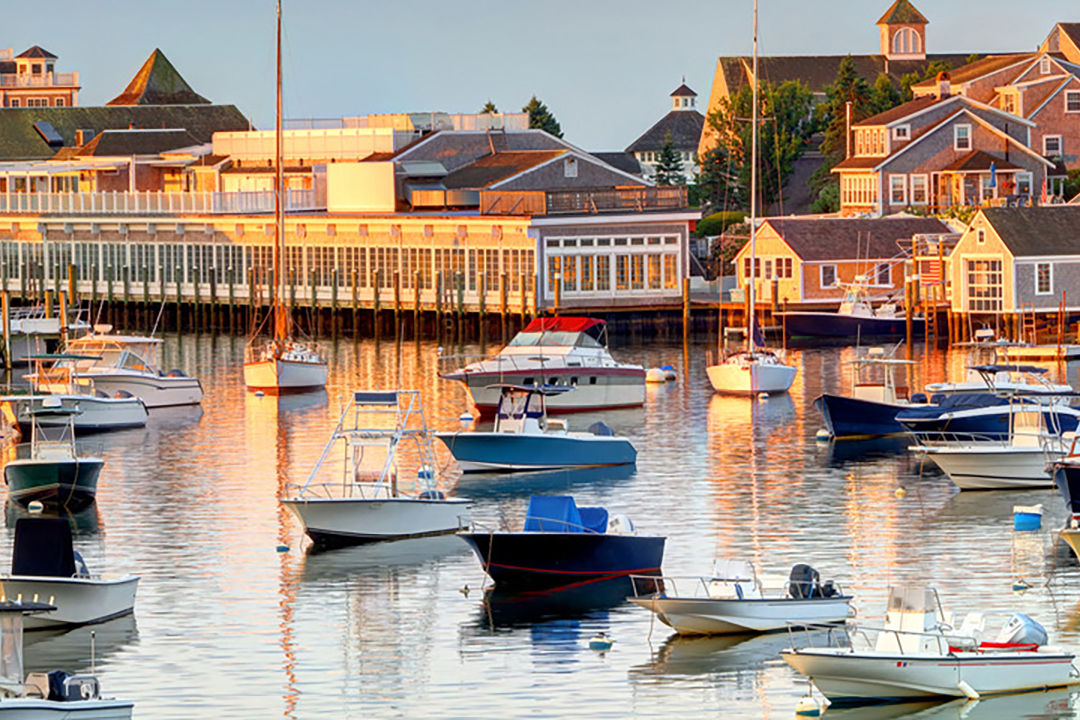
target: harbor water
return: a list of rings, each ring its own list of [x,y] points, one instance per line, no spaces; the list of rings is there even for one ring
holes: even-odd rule
[[[327,392],[277,398],[246,393],[241,376],[242,336],[169,335],[160,364],[199,376],[206,394],[202,407],[153,410],[147,428],[94,436],[106,460],[95,507],[74,517],[77,547],[93,571],[141,574],[135,614],[96,627],[96,667],[105,694],[134,699],[136,718],[550,718],[791,717],[807,683],[778,657],[788,635],[684,640],[609,588],[485,597],[483,570],[464,542],[452,535],[311,554],[298,522],[279,503],[291,483],[302,483],[321,451],[348,391],[358,388],[419,388],[431,426],[454,430],[467,404],[463,386],[438,379],[435,343],[328,342],[331,370]],[[666,535],[665,575],[706,575],[718,558],[747,559],[765,574],[786,576],[793,564],[807,562],[854,594],[860,617],[880,618],[890,584],[931,583],[958,618],[968,611],[1024,612],[1046,625],[1054,643],[1080,650],[1080,567],[1054,531],[1064,525],[1065,507],[1056,490],[959,493],[939,471],[906,452],[905,439],[824,443],[814,440],[822,422],[811,401],[823,391],[849,390],[851,348],[809,349],[790,353],[800,370],[791,394],[761,400],[715,396],[705,376],[706,346],[654,345],[615,348],[619,360],[677,367],[678,380],[648,387],[644,408],[568,417],[572,429],[602,419],[637,446],[637,468],[462,478],[442,446],[436,447],[448,489],[474,500],[473,518],[487,527],[520,527],[530,494],[573,494],[580,503],[628,514],[642,533]],[[918,705],[827,712],[829,717],[1078,717],[1080,690],[987,699],[974,704]],[[90,670],[89,628],[58,634],[27,634],[27,669]],[[966,359],[958,352],[926,355],[919,348],[908,385],[961,376]],[[1041,503],[1047,507],[1040,532],[1014,532],[1012,507]],[[9,502],[0,552],[9,557],[16,511]],[[605,654],[588,649],[588,640],[600,630],[616,641]],[[1012,590],[1020,578],[1031,588],[1021,594]]]

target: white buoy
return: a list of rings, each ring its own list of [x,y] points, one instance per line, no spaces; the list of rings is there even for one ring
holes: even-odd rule
[[[463,428],[468,428],[474,421],[474,416],[468,411],[464,411],[459,417],[459,422]]]
[[[654,383],[658,384],[667,382],[666,372],[659,368],[651,368],[646,372],[645,381],[648,383]]]
[[[957,685],[957,687],[965,696],[968,700],[979,700],[981,696],[973,687],[964,680],[960,680]]]
[[[795,714],[800,717],[820,717],[823,711],[822,704],[815,698],[810,693],[801,697],[795,708]]]
[[[664,372],[666,380],[670,381],[674,381],[677,377],[676,369],[671,365],[666,365],[659,368]]]
[[[39,514],[43,512],[44,508],[43,503],[37,500],[33,500],[28,505],[28,511],[32,514]]]
[[[261,398],[265,396],[265,393],[261,390],[257,390],[254,394],[256,395],[254,396]]]
[[[589,640],[589,649],[598,652],[605,652],[611,649],[614,642],[614,639],[604,633],[606,632],[600,631]]]
[[[817,431],[815,438],[818,442],[827,442],[832,439],[832,435],[827,429],[823,428]]]
[[[769,393],[765,392],[759,392],[756,399],[760,402],[766,402],[769,398]]]

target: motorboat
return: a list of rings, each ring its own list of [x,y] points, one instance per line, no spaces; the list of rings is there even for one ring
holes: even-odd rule
[[[561,316],[550,318],[535,318],[494,357],[477,360],[455,356],[440,356],[440,367],[452,366],[465,360],[467,364],[440,373],[442,378],[464,382],[474,406],[484,415],[494,415],[501,398],[500,387],[505,384],[562,386],[575,388],[575,392],[550,398],[547,409],[552,413],[635,407],[642,406],[645,398],[645,370],[642,366],[617,362],[608,351],[606,322],[594,318]]]
[[[723,394],[750,396],[783,393],[789,390],[796,375],[796,367],[787,364],[779,354],[768,349],[757,348],[728,353],[722,362],[707,367],[706,372],[714,391]]]
[[[63,406],[59,398],[45,397],[40,407],[31,412],[31,442],[15,446],[15,457],[7,461],[4,467],[4,478],[10,498],[24,506],[35,500],[48,506],[62,508],[71,512],[76,512],[90,505],[96,496],[97,481],[105,462],[100,457],[79,454],[75,440],[74,417],[78,410]],[[58,418],[67,419],[58,436],[50,437],[39,421],[43,418]]]
[[[647,594],[635,593],[630,601],[653,612],[660,621],[674,629],[680,635],[711,635],[770,632],[787,629],[788,625],[842,623],[850,616],[852,596],[846,594],[831,580],[821,583],[819,573],[807,564],[796,564],[778,592],[768,593],[752,564],[742,560],[722,560],[717,562],[712,575],[707,577],[687,578],[662,577],[658,583],[660,590]],[[680,584],[689,589],[685,595],[678,590]]]
[[[47,601],[56,608],[53,612],[29,617],[24,622],[28,629],[99,623],[132,613],[139,580],[138,576],[109,576],[91,575],[81,555],[74,550],[70,524],[66,518],[33,516],[17,519],[15,527],[15,537],[10,574],[0,576],[0,585],[6,598],[35,598]]]
[[[64,369],[78,374],[77,381],[105,394],[114,397],[124,393],[141,398],[147,408],[195,404],[201,403],[203,392],[199,380],[175,369],[168,372],[161,371],[157,365],[157,352],[163,341],[153,337],[111,334],[111,325],[96,325],[92,333],[68,342],[65,353],[94,359],[58,360],[50,367],[47,377],[32,378],[37,391],[63,394],[68,384],[67,378],[54,382],[49,379],[55,375],[63,375]]]
[[[856,278],[855,282],[838,284],[845,292],[837,311],[789,311],[777,313],[776,317],[780,319],[788,338],[842,338],[854,340],[896,338],[905,336],[908,321],[904,309],[891,299],[887,299],[875,308],[869,293],[869,279],[863,275]],[[912,332],[920,334],[924,332],[924,319],[914,316],[911,320]]]
[[[24,618],[31,618],[56,610],[53,605],[42,602],[8,598],[0,599],[0,718],[74,720],[81,717],[90,720],[127,720],[131,718],[134,703],[129,700],[102,697],[98,678],[92,673],[70,673],[60,670],[24,674],[23,645]]]
[[[45,306],[38,305],[11,309],[9,317],[10,349],[12,364],[26,363],[31,356],[56,351],[62,344],[65,337],[77,337],[91,330],[91,326],[83,319],[79,310],[65,310],[66,318],[62,321],[61,312],[54,308],[52,312],[46,312]]]
[[[317,462],[303,485],[288,484],[289,497],[281,502],[302,522],[308,536],[319,546],[325,547],[453,533],[468,526],[471,501],[446,496],[439,488],[434,451],[419,392],[415,390],[358,390],[353,392]],[[418,462],[413,482],[401,476],[399,464],[405,457]]]
[[[615,436],[610,427],[599,421],[592,424],[587,432],[571,432],[565,420],[548,418],[547,405],[550,400],[574,390],[565,386],[530,386],[502,385],[499,389],[501,394],[493,431],[441,432],[435,434],[447,447],[464,472],[514,471],[568,469],[634,464],[637,452],[627,438]]]
[[[659,575],[665,542],[664,536],[639,535],[631,520],[625,515],[610,516],[604,507],[578,507],[571,496],[533,496],[530,500],[522,531],[486,531],[479,527],[459,534],[473,549],[487,574],[500,587],[549,587],[633,575]]]
[[[1054,482],[1064,498],[1068,515],[1066,526],[1060,531],[1060,535],[1079,558],[1080,556],[1080,437],[1074,436],[1066,453],[1051,463],[1050,469]]]
[[[891,587],[884,627],[849,624],[845,631],[828,635],[835,645],[797,647],[801,632],[792,629],[792,647],[781,651],[781,657],[798,672],[808,677],[833,705],[915,701],[933,698],[959,698],[978,699],[987,695],[1023,692],[1069,686],[1080,683],[1073,652],[1047,645],[1046,629],[1027,616],[1016,612],[1001,627],[994,640],[987,640],[986,617],[981,613],[969,613],[958,628],[953,627],[951,618],[944,613],[934,589],[918,586]]]
[[[927,394],[936,394],[951,395],[972,393],[976,394],[1020,392],[1029,395],[1059,396],[1061,403],[1068,402],[1063,396],[1074,391],[1070,384],[1052,383],[1046,378],[1047,368],[1026,364],[990,362],[968,365],[966,379],[959,382],[944,382],[927,384],[924,389]]]
[[[911,450],[932,461],[962,490],[1017,489],[1050,487],[1053,483],[1048,463],[1064,455],[1065,443],[1074,435],[1069,433],[1067,439],[1058,428],[1048,428],[1044,410],[1037,405],[1023,404],[1020,409],[1006,415],[1009,421],[1008,433],[1002,439],[969,433],[918,433],[914,435],[918,443]]]
[[[909,396],[907,386],[897,387],[894,375],[895,368],[909,366],[915,362],[887,357],[882,348],[874,347],[868,349],[865,356],[849,362],[852,372],[852,395],[842,395],[825,393],[814,400],[814,405],[822,415],[830,437],[837,439],[861,439],[886,436],[904,433],[906,429],[895,419],[898,411],[912,407],[922,407],[928,403],[926,396],[919,393]],[[874,370],[880,370],[881,380],[866,377]]]
[[[34,364],[34,372],[30,377],[53,389],[49,394],[34,393],[23,395],[10,395],[0,397],[10,420],[24,432],[30,431],[32,410],[40,408],[45,397],[59,398],[62,405],[76,411],[72,416],[76,430],[82,433],[142,427],[146,424],[148,413],[145,403],[140,398],[123,391],[116,396],[110,396],[96,389],[92,379],[80,381],[76,365],[77,361],[95,361],[101,357],[69,354],[43,354],[31,356],[28,360]],[[62,416],[39,416],[39,423],[44,427],[60,426],[67,422]],[[61,360],[67,363],[57,366]]]

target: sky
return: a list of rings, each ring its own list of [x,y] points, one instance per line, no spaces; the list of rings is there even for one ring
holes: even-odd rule
[[[752,0],[575,0],[456,2],[421,0],[284,0],[284,100],[286,118],[327,118],[389,112],[476,112],[489,98],[503,111],[519,111],[535,93],[555,114],[568,141],[590,151],[624,149],[670,109],[669,93],[684,79],[700,95],[699,105],[704,112],[718,56],[750,54]],[[119,94],[151,52],[159,47],[194,89],[216,103],[236,105],[258,127],[272,127],[274,107],[274,0],[98,0],[51,0],[47,3],[7,3],[0,47],[13,46],[16,54],[36,43],[59,56],[57,72],[79,71],[81,105],[100,105]],[[1080,21],[1080,6],[1058,0],[979,0],[914,0],[928,20],[928,52],[996,52],[1033,50],[1058,21]],[[887,0],[760,0],[759,37],[761,55],[876,53],[880,42],[875,22],[891,3]]]

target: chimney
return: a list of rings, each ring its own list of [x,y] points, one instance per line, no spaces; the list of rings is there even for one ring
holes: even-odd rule
[[[133,122],[129,122],[129,124],[128,129],[130,130],[135,128],[135,123]]]
[[[85,145],[86,141],[86,131],[83,129],[76,129],[75,134],[75,146],[78,147]]]
[[[951,89],[950,77],[948,72],[943,71],[938,73],[936,80],[938,88],[938,100],[950,97]]]

